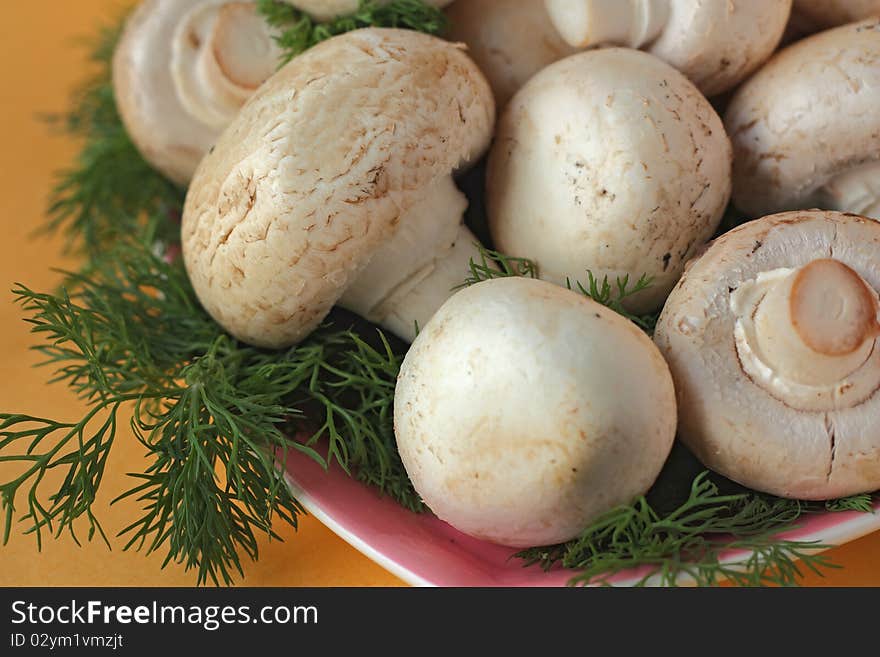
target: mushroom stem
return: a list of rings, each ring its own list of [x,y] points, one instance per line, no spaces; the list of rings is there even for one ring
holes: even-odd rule
[[[862,215],[880,220],[880,160],[875,160],[849,169],[831,179],[820,191],[820,201],[822,206],[832,209]]]
[[[858,274],[842,262],[831,259],[818,259],[797,270],[786,270],[772,282],[753,312],[754,334],[759,358],[782,378],[801,384],[812,386],[830,385],[842,380],[863,365],[871,354],[878,331],[878,296]]]
[[[638,48],[651,42],[660,34],[669,16],[669,0],[632,0],[625,2],[618,0],[581,0],[577,3],[570,0],[545,0],[546,8],[560,34],[571,46],[583,48],[601,44],[612,44]]]
[[[377,251],[367,267],[341,297],[339,305],[389,330],[411,343],[418,331],[465,280],[471,259],[480,260],[479,240],[459,221],[468,204],[466,198],[456,187],[450,175],[435,183],[424,198],[401,217],[398,230],[392,238]]]

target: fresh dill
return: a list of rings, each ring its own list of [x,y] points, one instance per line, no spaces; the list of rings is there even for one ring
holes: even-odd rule
[[[338,17],[326,22],[318,22],[306,13],[278,0],[258,0],[258,9],[270,25],[279,29],[280,33],[275,38],[283,53],[283,64],[319,43],[334,36],[365,27],[384,27],[410,29],[437,36],[445,29],[446,19],[442,11],[420,0],[392,0],[386,3],[381,3],[374,0],[360,0],[356,11],[352,14]]]
[[[874,509],[875,495],[867,494],[859,494],[851,496],[825,502],[825,510],[832,512],[839,512],[854,511],[864,513],[874,513]]]

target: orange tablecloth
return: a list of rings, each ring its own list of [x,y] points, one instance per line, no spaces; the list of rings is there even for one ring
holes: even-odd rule
[[[31,233],[41,222],[53,171],[67,163],[76,149],[73,143],[50,135],[38,115],[64,109],[71,85],[83,76],[83,57],[75,42],[78,37],[91,34],[102,19],[115,16],[116,5],[106,0],[55,0],[51,2],[6,2],[0,8],[0,173],[0,218],[1,226],[0,289],[8,290],[16,281],[46,291],[59,279],[49,268],[71,266],[75,263],[60,256],[60,240],[33,237]],[[174,565],[160,571],[161,555],[145,558],[141,553],[123,552],[117,540],[111,552],[100,541],[78,547],[70,537],[47,541],[38,555],[32,538],[15,534],[8,545],[0,549],[0,585],[35,585],[180,586],[194,583],[193,575]],[[259,563],[246,565],[245,585],[303,586],[398,585],[402,582],[358,553],[314,519],[305,518],[298,532],[279,526],[284,542],[261,541]],[[46,386],[48,371],[31,368],[39,358],[27,348],[34,343],[8,293],[0,293],[0,337],[4,346],[0,369],[0,410],[26,412],[40,416],[67,419],[81,418],[82,406],[63,386]],[[143,468],[143,449],[122,429],[113,450],[96,510],[110,536],[130,522],[137,510],[129,501],[109,507],[109,501],[129,486],[125,473]],[[809,577],[808,584],[853,585],[880,585],[880,532],[831,552],[835,562],[845,567],[823,579]],[[0,467],[0,480],[10,470]]]

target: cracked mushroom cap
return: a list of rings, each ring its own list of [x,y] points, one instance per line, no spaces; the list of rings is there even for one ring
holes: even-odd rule
[[[719,94],[732,88],[759,67],[772,53],[782,37],[790,13],[792,0],[713,0],[706,2],[689,0],[545,0],[552,22],[570,45],[583,48],[604,44],[641,48],[662,59],[685,74],[707,96]]]
[[[174,182],[183,185],[188,183],[198,163],[254,90],[276,70],[281,57],[267,23],[257,12],[255,3],[218,0],[147,0],[142,2],[127,23],[113,59],[113,84],[118,107],[127,131],[145,159]]]
[[[650,339],[630,321],[580,294],[543,281],[515,277],[490,280],[468,287],[449,299],[421,331],[403,361],[395,392],[394,417],[397,443],[404,466],[418,493],[435,514],[461,531],[478,538],[516,547],[556,544],[574,537],[590,522],[617,505],[629,503],[652,486],[672,448],[676,423],[675,395],[669,369]]]
[[[676,386],[679,408],[679,436],[707,466],[750,488],[782,496],[804,499],[829,499],[880,489],[880,355],[877,292],[880,288],[880,224],[858,216],[815,210],[772,215],[743,225],[719,238],[689,268],[671,295],[656,326],[655,341],[669,363]]]
[[[283,1],[308,14],[316,20],[327,22],[337,17],[353,14],[358,10],[359,0],[283,0]],[[436,7],[442,8],[450,4],[454,0],[425,0],[426,4]],[[386,4],[391,0],[380,0],[379,4]]]
[[[880,0],[794,0],[793,7],[795,12],[817,30],[830,28],[876,16],[880,16]]]
[[[202,162],[189,189],[183,216],[182,245],[187,272],[204,307],[225,329],[243,341],[267,348],[294,344],[310,333],[369,262],[374,253],[394,235],[403,216],[460,166],[474,159],[487,147],[494,121],[494,106],[487,82],[459,46],[414,31],[368,28],[329,39],[291,61],[257,91]],[[451,215],[457,227],[461,215]]]
[[[500,110],[521,86],[536,73],[551,63],[575,53],[576,49],[566,43],[550,22],[542,0],[469,0],[456,3],[446,11],[450,26],[447,38],[463,42],[468,46],[468,52],[487,77],[495,95],[496,105]]]
[[[683,270],[684,264],[712,235],[720,221],[730,194],[730,145],[719,118],[707,100],[681,73],[651,55],[636,50],[613,48],[580,53],[550,65],[530,80],[513,98],[500,119],[488,166],[487,197],[490,230],[500,251],[537,261],[542,278],[565,285],[566,279],[584,281],[588,269],[599,276],[639,278],[643,273],[654,277],[654,284],[631,300],[633,310],[659,308]]]
[[[798,208],[821,207],[880,217],[880,111],[880,21],[873,19],[827,31],[800,41],[781,51],[737,91],[725,114],[725,124],[734,146],[733,199],[737,207],[751,217]]]

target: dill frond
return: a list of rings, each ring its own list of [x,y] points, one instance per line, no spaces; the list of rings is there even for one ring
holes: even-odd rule
[[[433,35],[439,35],[446,27],[446,18],[442,11],[420,0],[393,0],[387,3],[380,3],[373,0],[361,0],[355,13],[322,23],[314,20],[306,13],[278,0],[258,0],[258,9],[272,26],[281,30],[275,38],[283,53],[282,64],[321,42],[334,36],[365,27],[385,27],[409,29]]]

